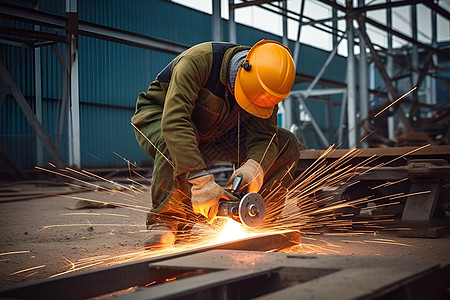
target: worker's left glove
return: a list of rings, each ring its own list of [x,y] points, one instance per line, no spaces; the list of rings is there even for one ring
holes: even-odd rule
[[[237,192],[239,193],[246,188],[248,193],[257,192],[261,189],[264,179],[264,171],[259,163],[252,159],[248,159],[246,163],[245,163],[239,168],[234,171],[227,183],[228,188],[232,189],[231,188],[234,180],[238,175],[242,175],[242,181],[239,189]]]
[[[213,174],[209,174],[187,180],[192,185],[191,190],[191,201],[194,213],[201,214],[207,218],[209,224],[213,221],[217,214],[220,199],[228,200],[237,201],[238,199],[224,189],[215,182]]]

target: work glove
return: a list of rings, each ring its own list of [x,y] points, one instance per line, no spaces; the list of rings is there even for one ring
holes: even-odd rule
[[[257,192],[261,189],[264,179],[264,171],[259,163],[252,159],[248,159],[246,163],[245,163],[239,168],[234,171],[227,183],[227,186],[231,189],[233,181],[238,175],[242,175],[242,181],[238,191],[237,192],[239,193],[246,188],[248,193]]]
[[[219,203],[219,199],[238,201],[238,199],[230,193],[217,184],[214,180],[214,176],[212,174],[208,174],[195,178],[187,180],[192,185],[191,190],[191,201],[194,213],[203,215],[208,219],[208,223],[212,223],[217,214],[218,210]]]

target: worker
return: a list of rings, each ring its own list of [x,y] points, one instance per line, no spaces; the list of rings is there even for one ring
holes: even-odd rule
[[[151,191],[152,207],[147,216],[148,239],[145,244],[146,248],[167,248],[175,243],[177,234],[189,229],[197,222],[211,223],[217,214],[219,199],[238,200],[215,181],[213,174],[208,173],[208,166],[215,162],[232,162],[237,166],[228,183],[229,188],[233,180],[240,173],[243,177],[240,191],[259,192],[265,198],[267,215],[283,206],[284,199],[274,199],[274,189],[286,188],[290,182],[300,153],[298,141],[291,132],[277,126],[277,104],[288,96],[295,80],[295,68],[290,50],[276,41],[262,39],[251,47],[219,42],[205,42],[187,49],[170,62],[157,76],[146,92],[139,93],[132,121],[139,146],[154,160]]]

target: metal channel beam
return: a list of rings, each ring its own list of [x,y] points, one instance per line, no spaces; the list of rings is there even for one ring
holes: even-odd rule
[[[166,260],[173,259],[218,249],[240,250],[251,251],[266,251],[285,248],[296,245],[300,243],[300,232],[296,231],[287,231],[279,233],[271,233],[249,238],[214,245],[200,246],[195,249],[181,251],[171,254],[131,263],[128,263],[101,269],[81,272],[33,282],[20,286],[9,288],[0,289],[0,298],[18,299],[82,299],[94,297],[135,286],[144,285],[155,280],[160,280],[165,278],[169,278],[181,273],[179,269],[168,273],[156,268],[150,268],[148,264],[154,264]]]

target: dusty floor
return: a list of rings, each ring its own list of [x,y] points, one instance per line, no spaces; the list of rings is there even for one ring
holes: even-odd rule
[[[104,263],[94,264],[104,257],[117,257],[121,254],[133,253],[142,250],[143,243],[146,239],[145,224],[146,211],[150,204],[150,191],[141,186],[138,191],[115,190],[114,192],[98,191],[81,192],[59,196],[50,196],[26,200],[5,202],[4,198],[0,198],[0,219],[2,231],[0,239],[0,286],[3,287],[44,278],[70,270],[73,264],[86,266],[86,269],[102,267]],[[310,234],[302,234],[302,245],[291,249],[296,252],[339,255],[402,257],[441,263],[450,261],[450,234],[437,239],[399,238],[394,232],[378,232],[364,235]],[[129,207],[73,210],[80,199],[124,203]],[[113,259],[108,262],[118,263],[121,259]]]

